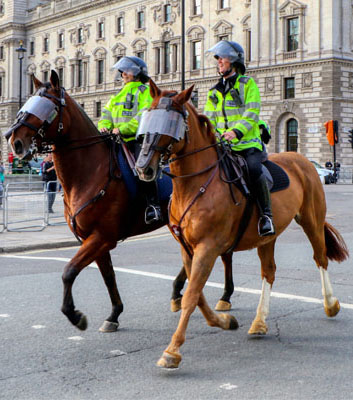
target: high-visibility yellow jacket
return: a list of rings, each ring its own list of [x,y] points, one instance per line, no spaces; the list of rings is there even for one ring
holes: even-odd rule
[[[232,83],[231,87],[224,94],[222,89],[223,87],[222,79],[218,82],[216,86],[210,89],[204,111],[211,123],[218,132],[222,134],[227,131],[236,129],[244,135],[240,139],[236,137],[232,141],[232,150],[239,151],[254,147],[261,151],[263,150],[258,123],[261,103],[259,90],[253,78],[241,75],[238,76],[229,78]]]
[[[141,83],[133,81],[124,85],[117,95],[111,97],[107,104],[103,107],[102,115],[98,123],[98,129],[106,128],[109,129],[118,128],[124,141],[126,142],[134,140],[138,127],[142,112],[150,107],[152,100],[150,93],[149,86]]]

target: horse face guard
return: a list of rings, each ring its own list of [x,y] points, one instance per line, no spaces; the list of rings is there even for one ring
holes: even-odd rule
[[[47,93],[47,87],[42,87],[37,94],[29,98],[22,108],[18,112],[14,123],[7,132],[2,135],[8,140],[15,131],[23,125],[36,132],[32,138],[32,142],[27,152],[23,158],[31,158],[36,152],[40,151],[40,152],[44,151],[43,144],[49,145],[55,142],[44,137],[46,132],[46,131],[57,117],[59,113],[58,133],[61,133],[63,129],[62,116],[62,108],[66,105],[64,97],[65,95],[65,89],[60,87],[60,98]],[[33,115],[39,119],[43,123],[39,128],[25,120],[31,115]],[[56,100],[60,105],[56,105],[51,99]],[[45,151],[49,151],[49,149],[45,149]],[[39,140],[39,145],[36,141]]]
[[[136,137],[138,141],[142,137],[144,137],[141,151],[136,164],[137,167],[143,169],[149,164],[155,151],[158,151],[165,160],[169,158],[174,143],[184,139],[186,131],[186,119],[187,115],[184,105],[181,111],[174,107],[172,98],[165,97],[161,97],[156,108],[143,112]],[[172,138],[170,143],[166,146],[162,147],[158,146],[161,136],[168,136]]]

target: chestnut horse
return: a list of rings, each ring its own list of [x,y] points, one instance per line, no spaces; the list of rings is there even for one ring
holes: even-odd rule
[[[38,115],[48,106],[48,101],[52,101],[58,113],[51,123],[44,123],[29,112],[25,119],[17,121],[6,136],[11,136],[11,144],[17,156],[22,157],[33,148],[33,143],[37,145],[48,143],[53,144],[53,155],[56,171],[64,191],[65,217],[69,226],[83,242],[77,253],[65,267],[63,275],[64,294],[62,311],[77,328],[84,330],[87,326],[87,317],[75,308],[72,293],[72,287],[78,274],[89,264],[96,261],[107,287],[112,305],[112,312],[100,328],[101,332],[112,332],[117,330],[119,324],[118,318],[123,310],[123,305],[119,294],[109,251],[115,247],[118,241],[128,237],[152,231],[162,226],[166,222],[154,223],[148,226],[144,222],[144,213],[145,205],[143,201],[131,202],[125,182],[119,177],[111,150],[105,140],[110,138],[101,135],[83,110],[60,86],[57,74],[52,70],[50,83],[43,84],[33,76],[34,83],[37,91],[34,95],[43,99],[31,106],[39,108]],[[220,307],[230,308],[230,297],[233,292],[231,257],[224,255],[223,260],[227,277],[224,294],[220,302]],[[186,278],[183,267],[173,285],[172,311],[178,310],[181,299],[180,293]],[[167,203],[161,205],[165,222],[167,219]]]
[[[209,276],[217,257],[232,248],[246,202],[241,192],[237,190],[237,198],[243,200],[237,205],[233,202],[228,186],[220,177],[218,169],[217,143],[209,121],[205,116],[198,115],[195,109],[189,102],[193,87],[178,94],[161,90],[150,80],[150,91],[154,99],[150,110],[144,112],[139,129],[139,134],[145,133],[142,150],[136,164],[140,179],[151,182],[158,176],[161,160],[169,158],[171,173],[175,176],[173,180],[173,190],[170,209],[170,228],[176,239],[180,241],[183,261],[188,276],[189,282],[182,300],[182,308],[179,323],[170,343],[156,365],[167,368],[177,368],[181,360],[180,347],[184,343],[188,321],[196,306],[199,307],[209,325],[227,329],[236,329],[238,325],[234,317],[227,314],[217,314],[209,307],[203,294],[203,288]],[[300,154],[290,152],[270,155],[270,159],[282,167],[291,179],[288,189],[271,194],[276,232],[274,236],[260,237],[257,230],[258,210],[255,209],[245,232],[234,251],[241,251],[256,248],[261,262],[262,292],[256,314],[248,333],[252,335],[267,333],[266,319],[268,315],[271,289],[275,279],[276,264],[274,258],[274,251],[276,239],[288,226],[293,219],[302,227],[313,248],[315,262],[320,271],[325,312],[330,317],[336,316],[340,308],[338,300],[334,297],[327,270],[328,259],[340,262],[348,258],[348,250],[342,237],[331,225],[325,222],[326,208],[324,191],[318,175],[312,163]],[[182,133],[179,124],[175,135],[171,132],[150,130],[146,121],[152,121],[157,118],[178,120],[177,113],[183,117],[186,128]],[[165,106],[169,99],[169,106]]]

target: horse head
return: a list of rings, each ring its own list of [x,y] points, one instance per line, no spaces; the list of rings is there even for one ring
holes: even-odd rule
[[[136,169],[141,180],[148,181],[153,181],[158,177],[160,168],[161,161],[169,158],[171,154],[178,154],[183,148],[187,140],[186,136],[188,112],[191,106],[186,104],[191,97],[193,86],[185,90],[178,94],[174,91],[161,91],[154,82],[150,79],[150,91],[153,101],[150,109],[143,113],[139,126],[137,137],[138,138],[143,136],[143,142],[141,151],[136,163]]]
[[[58,143],[64,136],[70,125],[70,115],[64,111],[66,104],[66,94],[64,88],[60,87],[59,77],[56,72],[52,70],[49,83],[42,83],[32,75],[32,77],[36,90],[33,96],[31,96],[17,114],[15,122],[4,135],[10,142],[13,150],[16,155],[22,158],[31,158],[36,151],[41,150],[43,145],[49,145]]]

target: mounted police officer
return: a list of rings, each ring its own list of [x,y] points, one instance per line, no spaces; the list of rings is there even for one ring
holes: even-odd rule
[[[118,71],[117,78],[122,78],[124,85],[120,91],[108,101],[102,112],[102,116],[98,124],[98,129],[103,133],[112,130],[112,133],[120,135],[121,138],[135,157],[136,160],[141,146],[137,143],[135,138],[142,112],[150,107],[152,100],[148,84],[146,85],[149,79],[147,67],[146,63],[140,58],[132,56],[122,58],[112,67]],[[148,224],[161,219],[161,210],[158,201],[157,189],[155,181],[147,184],[143,184],[143,188],[146,194],[148,205],[145,212],[145,222]]]
[[[254,80],[245,75],[244,50],[237,42],[222,40],[208,50],[217,60],[219,73],[221,77],[217,84],[209,90],[204,112],[209,118],[216,131],[229,141],[233,150],[245,158],[247,162],[253,191],[257,199],[260,211],[260,217],[258,227],[260,236],[274,235],[275,231],[272,218],[271,198],[266,178],[262,171],[261,161],[263,148],[259,125],[259,115],[261,103],[259,90]]]

